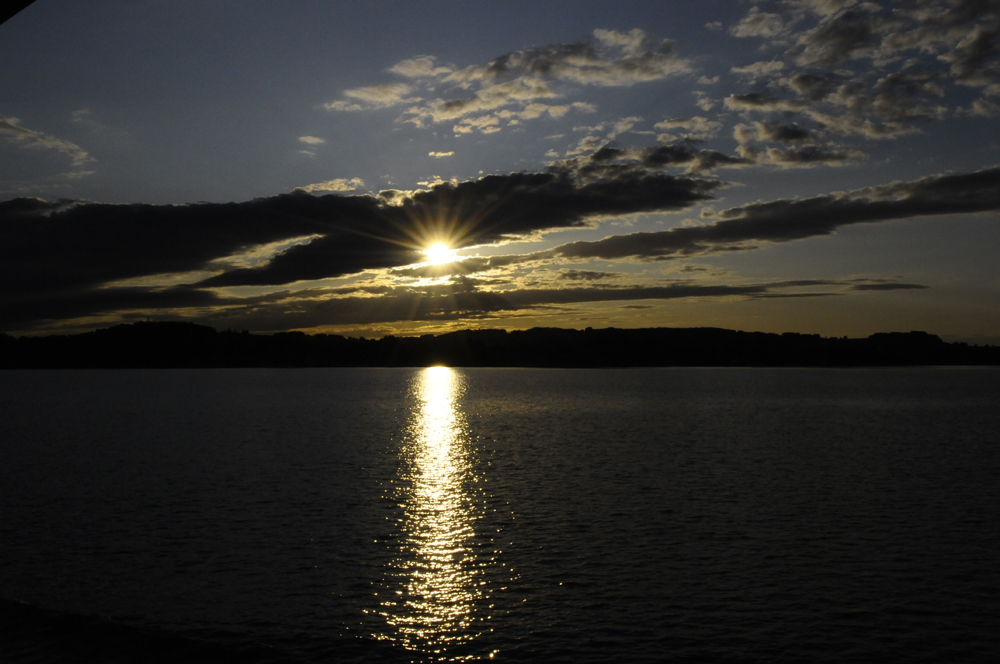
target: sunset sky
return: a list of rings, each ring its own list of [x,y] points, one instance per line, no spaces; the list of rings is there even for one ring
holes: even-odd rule
[[[880,331],[926,330],[950,340],[1000,344],[1000,1],[934,0],[875,4],[840,0],[627,2],[266,2],[253,0],[37,1],[0,26],[0,329],[14,335],[77,332],[135,320],[178,320],[258,332],[290,330],[372,336],[433,333],[466,328],[711,326],[745,330],[863,336]]]

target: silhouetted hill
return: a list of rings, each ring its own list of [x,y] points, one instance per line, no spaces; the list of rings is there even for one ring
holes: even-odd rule
[[[862,339],[832,338],[792,333],[778,334],[705,328],[590,329],[535,328],[527,331],[469,330],[433,336],[369,339],[297,332],[262,335],[230,331],[219,332],[209,327],[184,322],[137,322],[81,334],[38,337],[0,335],[0,368],[99,368],[397,366],[426,366],[436,364],[455,366],[588,367],[635,366],[893,366],[916,365],[1000,365],[1000,347],[948,343],[926,332],[878,333]]]

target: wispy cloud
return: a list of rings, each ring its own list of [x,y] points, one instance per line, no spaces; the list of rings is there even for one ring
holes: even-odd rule
[[[10,117],[0,117],[0,137],[8,142],[23,148],[35,150],[52,150],[66,155],[70,160],[72,168],[78,172],[82,170],[89,164],[95,161],[87,152],[79,146],[69,141],[35,130],[21,126],[19,118]]]

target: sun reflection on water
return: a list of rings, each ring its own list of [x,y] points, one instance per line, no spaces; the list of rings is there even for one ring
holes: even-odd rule
[[[416,405],[402,450],[401,489],[396,497],[402,509],[401,530],[397,558],[391,563],[388,582],[389,597],[381,601],[380,612],[390,628],[381,638],[393,641],[409,650],[422,652],[431,659],[453,661],[464,658],[454,652],[454,647],[476,639],[475,606],[487,590],[477,577],[488,561],[478,561],[473,541],[480,506],[468,486],[475,481],[466,421],[458,405],[464,389],[464,377],[450,368],[432,367],[417,373],[412,388]]]

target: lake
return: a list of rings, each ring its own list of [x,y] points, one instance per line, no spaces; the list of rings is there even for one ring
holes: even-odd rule
[[[940,662],[987,661],[1000,653],[1000,368],[798,369],[325,369],[0,371],[0,660],[58,663],[71,655],[103,661],[312,662],[564,661],[569,662]]]

